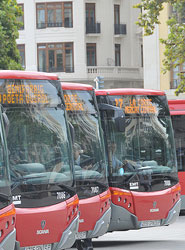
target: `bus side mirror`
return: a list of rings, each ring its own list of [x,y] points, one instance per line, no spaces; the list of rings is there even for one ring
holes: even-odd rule
[[[10,124],[9,120],[7,116],[2,107],[1,105],[2,116],[3,122],[3,123],[5,131],[6,137],[8,136],[8,135]]]
[[[73,125],[69,122],[68,121],[70,132],[71,137],[72,141],[72,145],[74,143],[75,139],[75,133]]]
[[[121,108],[113,106],[113,105],[103,103],[99,103],[98,106],[100,111],[106,111],[108,116],[109,117],[113,118],[115,122],[116,127],[119,132],[125,132],[125,114]]]
[[[125,115],[123,111],[121,110],[123,112],[117,111],[115,111],[115,123],[116,127],[119,132],[125,132]]]

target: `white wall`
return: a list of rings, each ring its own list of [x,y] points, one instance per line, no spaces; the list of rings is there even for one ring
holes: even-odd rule
[[[143,40],[144,58],[144,88],[149,89],[161,90],[160,89],[160,65],[159,46],[159,35],[158,24],[155,29],[154,34],[150,36],[144,36]]]
[[[17,44],[25,44],[26,66],[26,70],[37,70],[37,44],[40,43],[63,42],[73,42],[74,46],[74,65],[75,73],[58,73],[62,79],[68,80],[69,79],[77,81],[84,81],[90,77],[87,72],[86,59],[86,43],[97,43],[97,66],[115,66],[115,58],[114,43],[121,43],[121,59],[122,67],[133,68],[140,68],[140,48],[141,40],[137,33],[137,27],[135,23],[138,15],[138,10],[132,8],[133,4],[139,2],[139,0],[71,0],[73,3],[73,28],[56,28],[36,29],[36,3],[47,2],[57,2],[57,0],[17,0],[18,3],[24,3],[24,30],[19,31],[20,36],[17,40]],[[96,35],[87,35],[85,32],[85,3],[92,3],[96,3],[96,22],[101,22],[101,33]],[[122,23],[127,25],[127,34],[120,36],[114,36],[114,4],[120,4],[120,18]],[[138,80],[142,81],[141,75],[138,75]],[[131,73],[127,80],[132,79],[132,75]],[[113,74],[111,78],[115,78]],[[69,0],[62,0],[68,2]]]

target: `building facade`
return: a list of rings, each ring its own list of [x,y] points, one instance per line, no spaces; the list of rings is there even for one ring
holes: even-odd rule
[[[181,66],[176,68],[172,68],[171,70],[164,74],[162,73],[164,56],[164,52],[165,48],[163,44],[160,43],[159,39],[161,38],[166,39],[168,36],[168,27],[166,22],[170,17],[173,11],[172,7],[168,4],[164,4],[164,8],[160,15],[160,24],[156,25],[155,29],[154,34],[150,36],[144,37],[143,41],[143,45],[144,51],[143,50],[144,60],[144,88],[163,90],[165,91],[169,99],[185,99],[185,94],[181,94],[178,96],[175,95],[175,91],[180,82],[179,76],[178,75],[181,71],[185,71],[185,65],[181,65]]]
[[[96,76],[104,76],[104,88],[117,87],[143,87],[143,60],[142,55],[143,47],[142,32],[135,23],[139,14],[137,9],[133,9],[133,5],[140,1],[136,0],[36,0],[16,0],[22,9],[24,14],[22,20],[24,24],[19,33],[19,39],[17,39],[17,43],[22,59],[22,64],[26,70],[53,72],[57,73],[63,81],[67,81],[82,82],[94,84],[94,80]]]

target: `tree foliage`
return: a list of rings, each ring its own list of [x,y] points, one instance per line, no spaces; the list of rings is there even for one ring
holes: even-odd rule
[[[141,0],[141,2],[133,7],[141,9],[141,13],[136,24],[144,28],[145,35],[149,35],[153,34],[156,24],[160,24],[159,20],[159,16],[164,7],[164,3],[168,3],[172,6],[173,10],[171,15],[167,23],[169,31],[167,39],[160,39],[161,43],[165,45],[165,50],[164,52],[165,58],[163,61],[163,74],[173,68],[180,67],[183,63],[185,66],[185,0]],[[185,73],[181,72],[179,73],[180,83],[175,93],[177,94],[185,92]]]
[[[20,59],[19,50],[17,49],[16,40],[19,36],[18,30],[21,26],[21,24],[18,20],[18,18],[22,15],[22,11],[21,10],[18,6],[16,0],[1,0],[0,3],[0,69],[6,70],[15,69],[22,69],[20,62]]]

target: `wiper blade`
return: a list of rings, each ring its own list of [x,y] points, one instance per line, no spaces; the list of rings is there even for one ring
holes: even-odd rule
[[[100,185],[100,187],[107,187],[108,184],[106,184],[100,181],[92,179],[88,179],[88,181],[92,182],[92,183]]]
[[[68,191],[73,192],[74,192],[74,188],[65,184],[57,182],[52,182],[54,183],[48,183],[48,185],[57,185],[61,188],[63,188]]]
[[[141,167],[137,168],[136,172],[137,171],[150,170],[152,170],[152,167],[148,166],[144,167]]]
[[[0,194],[0,201],[4,202],[5,201],[11,201],[12,199],[12,197],[8,195],[1,193]]]
[[[27,184],[28,179],[29,180],[36,179],[44,177],[46,177],[46,175],[42,175],[44,176],[30,176],[26,177],[16,178],[15,182],[11,185],[11,190],[13,190],[19,186],[23,184]]]

